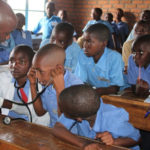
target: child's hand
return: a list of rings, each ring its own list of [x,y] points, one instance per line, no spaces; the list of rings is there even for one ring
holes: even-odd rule
[[[102,150],[102,149],[98,143],[93,143],[88,145],[87,145],[82,149],[85,150]]]
[[[51,72],[51,76],[53,79],[53,85],[56,91],[56,92],[60,93],[64,88],[65,87],[64,82],[64,70],[61,66],[59,67],[58,67],[52,70]]]
[[[105,132],[101,133],[97,133],[96,135],[96,139],[101,139],[101,141],[107,145],[113,145],[114,143],[114,139],[110,133],[108,132]]]
[[[138,79],[136,83],[136,95],[140,96],[141,97],[147,97],[149,94],[149,84],[145,81],[141,79],[140,80]]]
[[[29,70],[29,71],[27,75],[30,82],[30,84],[36,84],[36,74],[35,69],[31,67]]]

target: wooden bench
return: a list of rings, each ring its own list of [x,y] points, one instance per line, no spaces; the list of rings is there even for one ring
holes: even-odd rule
[[[145,130],[146,131],[150,131],[150,115],[146,118],[144,118],[145,115],[147,111],[150,106],[150,104],[146,103],[144,103],[144,99],[142,99],[131,97],[130,98],[128,97],[117,96],[111,95],[106,95],[102,96],[102,98],[104,103],[105,103],[114,105],[118,107],[122,107],[129,113],[129,117],[130,121],[133,125],[135,127],[139,129]]]
[[[10,125],[5,125],[2,120],[4,116],[0,116],[0,149],[3,150],[80,150],[80,148],[76,146],[74,146],[68,143],[62,141],[52,135],[51,131],[52,129],[50,128],[34,124],[29,123],[25,121],[19,120],[13,120]],[[107,146],[102,143],[99,142],[99,143],[103,149],[104,150],[127,150],[127,148],[123,148],[115,146]],[[92,140],[84,138],[84,140]],[[93,140],[93,142],[97,142],[95,141]]]

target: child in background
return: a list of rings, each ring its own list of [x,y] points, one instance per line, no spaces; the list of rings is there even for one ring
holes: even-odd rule
[[[101,19],[102,13],[103,13],[101,8],[93,8],[91,11],[91,16],[92,20],[88,21],[88,22],[85,27],[84,27],[82,31],[85,32],[87,28],[91,25],[98,23],[100,23],[106,25],[110,31],[109,40],[107,46],[110,48],[114,48],[112,37],[112,35],[114,32],[113,28],[112,27],[109,23],[110,22],[105,21]]]
[[[32,49],[28,46],[22,45],[18,45],[20,46],[15,47],[11,53],[10,56],[9,60],[10,72],[7,73],[11,75],[7,75],[7,78],[5,72],[4,73],[4,77],[2,72],[0,75],[0,84],[4,86],[1,86],[0,89],[0,99],[4,101],[3,108],[7,108],[11,109],[11,110],[8,115],[14,118],[22,118],[26,120],[30,120],[31,119],[28,111],[26,107],[25,106],[15,105],[10,102],[7,101],[7,99],[13,101],[21,102],[24,103],[31,102],[32,100],[30,88],[30,82],[28,78],[27,79],[27,74],[30,68],[32,63],[32,59],[34,55],[34,53]],[[44,116],[38,117],[35,112],[34,109],[33,105],[32,104],[28,106],[31,112],[32,120],[33,124],[34,123],[45,125],[48,126],[49,122],[49,114],[45,114]]]
[[[16,29],[12,32],[12,35],[14,39],[15,43],[16,46],[20,44],[24,44],[30,46],[32,49],[32,44],[31,33],[29,31],[25,31],[24,32],[23,27],[25,24],[25,18],[23,14],[19,13],[16,14],[17,18],[17,25]]]
[[[131,40],[127,41],[123,44],[122,55],[123,60],[125,64],[125,70],[127,70],[128,65],[128,61],[130,54],[131,56],[132,51],[131,48],[132,50],[132,45],[135,39],[139,37],[140,36],[147,34],[149,34],[150,32],[150,22],[146,22],[146,21],[141,20],[137,22],[134,29],[134,36],[135,38]]]
[[[140,15],[140,19],[139,20],[147,21],[150,22],[150,10],[146,10],[142,11]],[[133,40],[134,38],[135,33],[134,35],[134,29],[136,25],[137,24],[135,24],[127,39],[126,41]]]
[[[124,16],[124,13],[122,9],[121,8],[117,8],[116,11],[116,15],[115,22],[113,22],[117,25],[119,32],[120,36],[121,40],[120,38],[119,48],[122,48],[122,46],[126,39],[129,33],[129,31],[127,23],[126,23],[122,21],[122,17]]]
[[[62,21],[63,22],[68,22],[67,18],[68,16],[67,15],[67,11],[65,10],[59,10],[57,15]]]
[[[46,7],[46,16],[42,18],[34,29],[33,32],[33,34],[37,34],[41,29],[43,30],[42,39],[43,40],[50,39],[53,28],[59,23],[61,22],[61,19],[58,17],[54,15],[55,10],[55,6],[54,2],[47,2]]]
[[[139,150],[139,146],[136,146],[138,141],[140,137],[139,131],[132,126],[129,121],[128,113],[124,109],[115,107],[115,106],[103,103],[102,99],[100,99],[97,93],[90,86],[84,85],[76,85],[65,89],[61,93],[59,99],[59,104],[60,108],[63,113],[60,117],[58,121],[52,130],[54,135],[62,139],[85,149],[90,147],[91,150],[96,150],[101,147],[97,144],[92,143],[86,143],[74,135],[75,134],[80,136],[84,136],[90,138],[100,140],[107,145],[115,145],[127,147],[135,150]],[[73,132],[74,134],[70,134]]]
[[[80,55],[79,56],[78,62],[75,73],[82,81],[87,83],[91,85],[92,86],[96,87],[96,91],[101,95],[106,94],[115,94],[119,91],[119,87],[124,85],[123,72],[124,67],[123,62],[121,56],[118,52],[112,50],[106,47],[108,39],[109,39],[109,29],[104,25],[99,23],[91,26],[85,31],[83,35],[84,37],[84,51],[81,51]]]
[[[130,55],[128,63],[127,78],[128,82],[131,86],[132,87],[125,90],[126,94],[133,93],[140,97],[146,97],[149,95],[150,83],[150,50],[149,52],[150,46],[150,35],[144,35],[142,36],[141,36],[134,41],[132,49],[135,54]]]
[[[81,50],[80,46],[75,42],[73,41],[73,37],[74,29],[72,25],[68,23],[61,23],[57,25],[56,26],[53,31],[52,33],[52,37],[51,38],[50,43],[56,43],[56,44],[64,49],[65,49],[66,57],[64,66],[73,73],[74,73],[74,72],[76,68],[77,63],[79,54]]]
[[[39,99],[33,104],[36,111],[37,115],[41,116],[41,115],[45,114],[46,111],[48,111],[50,116],[50,127],[53,127],[57,120],[59,115],[61,114],[58,103],[58,97],[60,93],[63,89],[72,85],[78,84],[82,84],[82,81],[80,80],[67,70],[64,69],[65,54],[65,50],[62,48],[54,44],[48,44],[44,46],[35,54],[33,61],[33,71],[30,73],[30,77],[32,77],[34,81],[36,77],[40,83],[44,86],[48,86],[44,93],[41,95],[41,99]],[[35,86],[33,82],[31,88],[35,89],[33,86]],[[36,96],[36,91],[32,91]]]

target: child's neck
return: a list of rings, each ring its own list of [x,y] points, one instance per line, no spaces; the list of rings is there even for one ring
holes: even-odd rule
[[[98,114],[96,114],[92,116],[87,119],[87,121],[89,122],[91,129],[93,127],[96,119],[96,115]]]
[[[122,21],[121,18],[116,18],[116,23],[118,23]]]
[[[21,86],[26,82],[27,77],[26,76],[18,79],[16,79],[18,85]]]
[[[98,53],[93,56],[94,62],[97,63],[99,59],[100,59],[104,52],[104,49],[98,52]]]

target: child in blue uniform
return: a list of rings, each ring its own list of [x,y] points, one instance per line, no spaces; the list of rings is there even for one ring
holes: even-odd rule
[[[51,43],[55,43],[64,49],[65,49],[66,57],[64,66],[73,73],[74,73],[77,63],[79,54],[81,50],[80,46],[75,42],[73,41],[73,37],[74,29],[72,25],[68,23],[61,23],[57,25],[56,24],[56,28],[55,26],[53,33],[52,31],[52,36],[50,41]]]
[[[96,87],[96,91],[101,95],[106,94],[114,94],[118,92],[119,88],[119,87],[124,85],[123,72],[124,67],[123,62],[121,56],[118,52],[112,50],[106,47],[109,36],[109,32],[108,28],[104,25],[99,23],[91,26],[84,32],[84,51],[81,52],[79,56],[78,62],[75,73],[82,81],[87,83],[95,87]]]
[[[139,131],[132,126],[129,122],[129,119],[128,114],[124,109],[115,107],[115,106],[107,104],[104,104],[101,99],[100,101],[98,95],[90,86],[84,85],[74,85],[62,91],[59,98],[59,104],[60,108],[63,113],[60,117],[53,130],[55,135],[69,142],[78,146],[83,147],[89,143],[85,143],[80,140],[74,135],[69,132],[72,132],[78,135],[87,137],[92,139],[96,138],[101,141],[107,145],[115,145],[127,147],[138,150],[140,148],[137,146],[135,146],[140,137]],[[98,143],[97,145],[96,143],[97,147],[99,147]],[[67,127],[69,131],[66,130]]]
[[[150,35],[143,35],[135,40],[133,44],[132,50],[133,50],[135,54],[131,54],[129,58],[128,65],[128,72],[127,76],[128,84],[130,84],[132,88],[128,88],[128,91],[126,88],[126,92],[130,92],[130,91],[141,97],[147,97],[149,93],[150,85],[150,50],[149,52],[150,44]]]
[[[17,25],[16,29],[12,32],[12,35],[14,39],[15,43],[16,46],[20,44],[24,44],[30,46],[32,49],[32,44],[31,33],[29,31],[25,31],[24,32],[23,27],[25,24],[25,18],[23,14],[19,13],[16,14],[18,22]]]
[[[61,22],[61,19],[58,17],[54,15],[55,8],[55,4],[52,2],[48,2],[46,6],[46,12],[47,16],[46,16],[39,21],[39,22],[33,31],[34,34],[36,34],[42,29],[43,31],[42,40],[49,39],[51,35],[53,29],[56,25],[57,24]]]
[[[50,127],[53,127],[57,120],[59,115],[61,114],[58,103],[58,97],[61,91],[66,87],[77,84],[81,84],[82,82],[81,80],[76,77],[69,71],[64,69],[65,53],[64,49],[54,44],[47,44],[38,51],[35,56],[33,60],[33,75],[37,75],[35,76],[37,77],[39,82],[44,86],[48,86],[45,92],[42,94],[41,99],[39,99],[34,103],[34,107],[36,111],[39,116],[44,114],[46,111],[49,112],[50,116]]]

